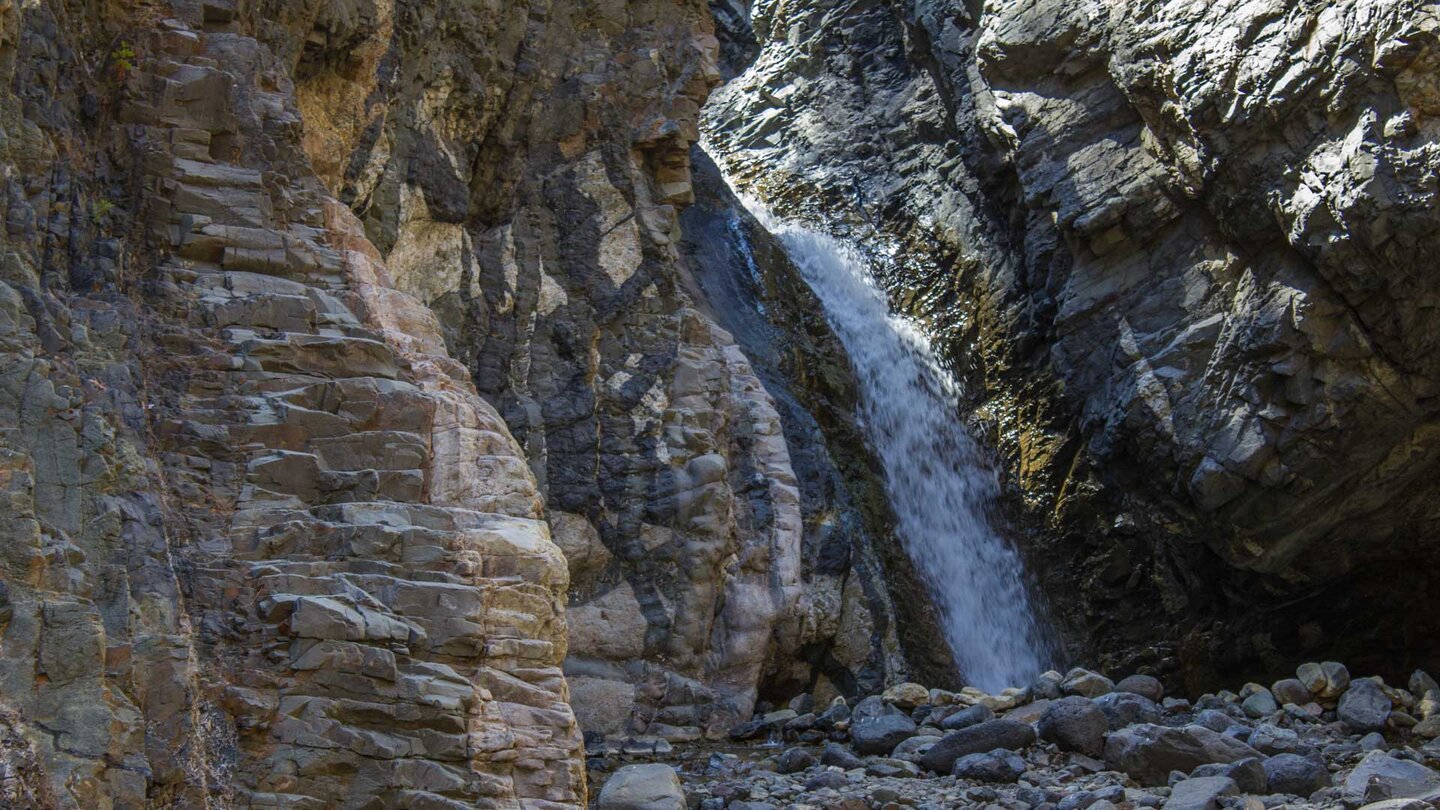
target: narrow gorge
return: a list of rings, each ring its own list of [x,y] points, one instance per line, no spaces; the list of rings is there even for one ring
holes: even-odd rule
[[[1421,0],[0,0],[0,580],[0,808],[800,810],[1419,807],[1439,807],[1440,655],[1440,399],[1436,399],[1440,236],[1440,7]]]

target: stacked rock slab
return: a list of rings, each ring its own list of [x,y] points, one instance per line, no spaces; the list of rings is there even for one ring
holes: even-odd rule
[[[285,67],[266,45],[240,33],[234,8],[224,2],[176,2],[72,18],[58,5],[2,6],[7,33],[19,31],[32,66],[116,22],[127,37],[106,69],[114,122],[93,136],[120,168],[111,174],[130,207],[112,214],[130,227],[83,291],[72,268],[69,287],[16,265],[50,257],[9,236],[3,349],[23,370],[6,373],[6,411],[20,414],[3,454],[5,516],[18,535],[6,542],[3,700],[33,749],[5,749],[7,773],[33,760],[24,788],[62,807],[579,807],[586,801],[579,737],[560,666],[567,650],[563,610],[568,569],[550,534],[534,478],[499,415],[477,395],[468,370],[448,356],[433,313],[394,287],[358,221],[315,178],[300,143],[300,119]],[[10,222],[36,213],[23,159],[50,161],[53,174],[84,157],[60,151],[90,131],[44,131],[63,121],[64,98],[39,108],[37,125],[7,101],[6,133],[37,154],[9,153]],[[66,73],[39,71],[32,94],[65,89]],[[70,337],[48,340],[57,312],[70,320]],[[69,202],[97,210],[78,179]],[[72,243],[91,229],[73,226]]]

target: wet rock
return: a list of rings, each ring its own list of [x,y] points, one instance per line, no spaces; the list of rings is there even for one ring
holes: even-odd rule
[[[1038,726],[1039,738],[1057,744],[1062,750],[1079,752],[1091,756],[1100,756],[1104,752],[1105,736],[1111,725],[1106,714],[1090,700],[1084,697],[1072,696],[1056,701],[1050,705],[1040,719]]]
[[[991,720],[946,734],[920,758],[920,765],[926,769],[941,774],[950,773],[957,758],[970,754],[988,752],[997,748],[1016,751],[1026,748],[1035,741],[1035,732],[1029,725],[1003,720]]]
[[[686,810],[686,801],[680,781],[672,767],[661,764],[636,764],[622,767],[609,777],[600,791],[597,807],[601,810]]]
[[[1027,769],[1025,760],[1015,752],[1004,749],[996,749],[989,752],[965,755],[955,761],[952,772],[957,778],[996,783],[1015,783]]]
[[[1349,684],[1349,688],[1341,695],[1337,711],[1338,718],[1353,732],[1362,733],[1382,730],[1390,716],[1393,704],[1378,684],[1368,679],[1360,679]]]
[[[1295,795],[1307,797],[1316,791],[1331,784],[1331,774],[1322,761],[1299,755],[1287,753],[1269,757],[1262,763],[1270,792]]]
[[[1261,758],[1259,752],[1242,742],[1197,725],[1172,728],[1155,725],[1143,724],[1112,732],[1107,739],[1104,750],[1106,764],[1131,776],[1147,785],[1164,785],[1172,771],[1187,773],[1202,765],[1214,763],[1227,763],[1250,757]]]

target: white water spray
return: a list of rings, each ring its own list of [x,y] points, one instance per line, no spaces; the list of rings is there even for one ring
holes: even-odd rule
[[[785,246],[790,257],[819,298],[831,323],[852,360],[861,390],[863,426],[885,470],[888,493],[905,548],[931,590],[942,617],[946,637],[965,681],[988,691],[1028,684],[1048,663],[1043,640],[1024,582],[1021,559],[990,523],[985,510],[999,492],[995,475],[959,421],[959,391],[954,377],[941,366],[927,336],[909,319],[892,313],[861,252],[835,238],[774,217],[762,205],[747,199],[744,204]]]

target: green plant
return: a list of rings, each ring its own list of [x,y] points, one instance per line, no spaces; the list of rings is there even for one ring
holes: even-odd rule
[[[118,82],[124,82],[135,68],[135,60],[137,55],[130,43],[122,40],[110,54],[110,60],[115,77]]]
[[[91,219],[97,225],[102,225],[107,217],[115,208],[116,204],[108,198],[101,198],[94,203],[91,210]]]

